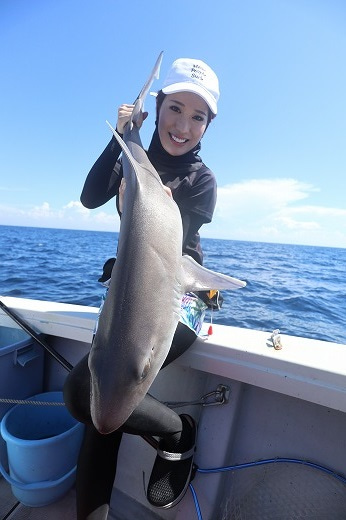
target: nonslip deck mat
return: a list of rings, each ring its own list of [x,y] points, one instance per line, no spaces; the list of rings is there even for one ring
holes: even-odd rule
[[[286,463],[275,463],[225,473],[225,488],[227,492],[213,520],[346,520],[346,485],[332,476],[314,468],[298,464]],[[8,484],[0,478],[0,520],[76,520],[75,507],[75,493],[73,489],[59,501],[49,506],[38,508],[30,508],[19,504],[12,510],[16,503]],[[112,502],[116,507],[117,511],[111,509],[108,520],[132,520],[136,519],[147,520],[158,520],[164,517],[164,513],[155,514],[115,489]],[[203,475],[198,478],[208,479],[209,475]],[[203,520],[209,520],[203,516]]]
[[[230,472],[227,482],[229,489],[227,496],[223,501],[218,515],[215,520],[337,520],[346,520],[346,485],[335,477],[315,468],[294,463],[273,463],[267,465],[257,466]]]

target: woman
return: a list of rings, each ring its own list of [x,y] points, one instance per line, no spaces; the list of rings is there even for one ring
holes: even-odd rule
[[[86,355],[68,376],[64,389],[65,400],[72,414],[86,425],[86,431],[78,462],[77,481],[77,520],[99,520],[107,518],[113,483],[115,477],[118,451],[123,432],[141,435],[152,435],[160,437],[159,447],[148,485],[147,496],[149,502],[156,507],[167,508],[176,505],[185,494],[193,473],[193,459],[196,437],[196,424],[190,415],[179,415],[148,394],[120,429],[108,435],[101,435],[93,426],[90,416],[90,377]],[[181,212],[183,227],[183,253],[188,254],[201,264],[204,260],[200,244],[199,230],[202,225],[211,221],[216,201],[216,182],[213,174],[198,155],[201,140],[211,120],[216,116],[219,93],[218,79],[213,71],[203,61],[183,58],[174,62],[156,99],[156,127],[147,153],[150,160],[160,176],[167,192],[176,202]],[[91,209],[101,206],[113,197],[117,196],[117,206],[120,216],[122,211],[124,183],[122,179],[122,166],[119,157],[121,150],[114,136],[88,174],[81,196],[82,204]],[[176,330],[171,347],[163,367],[170,363],[188,349],[196,338],[201,327],[206,306],[196,295],[184,295],[181,308],[181,318]],[[117,132],[121,135],[132,113],[133,105],[123,104],[118,109]],[[108,261],[104,267],[104,273],[100,280],[107,283],[112,263]],[[144,112],[142,119],[147,118]]]

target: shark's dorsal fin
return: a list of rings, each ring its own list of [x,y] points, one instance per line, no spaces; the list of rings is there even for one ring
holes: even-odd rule
[[[200,265],[188,255],[182,255],[182,284],[185,292],[216,289],[221,290],[235,290],[246,286],[246,282],[223,274],[212,271]]]

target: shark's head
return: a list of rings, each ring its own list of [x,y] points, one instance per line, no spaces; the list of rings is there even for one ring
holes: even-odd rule
[[[116,369],[112,370],[109,365],[110,361],[105,362],[104,353],[96,351],[92,351],[89,356],[89,366],[91,374],[91,415],[94,426],[101,434],[108,434],[118,429],[124,424],[143,398],[151,385],[163,360],[155,358],[155,349],[151,348],[146,352],[140,348],[132,350],[136,355],[128,356],[126,362],[126,370],[120,373]]]

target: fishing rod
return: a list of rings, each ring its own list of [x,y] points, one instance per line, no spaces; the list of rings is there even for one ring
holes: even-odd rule
[[[39,344],[64,368],[69,372],[73,369],[73,366],[62,356],[52,347],[45,341],[21,318],[12,310],[10,310],[0,299],[0,306],[3,311],[9,316],[28,334]]]

